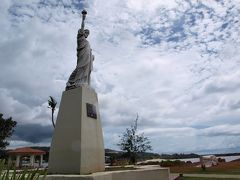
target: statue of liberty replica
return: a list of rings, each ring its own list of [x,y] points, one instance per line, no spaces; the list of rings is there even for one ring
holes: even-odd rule
[[[90,86],[90,76],[94,57],[89,43],[86,38],[89,36],[89,30],[85,29],[85,22],[87,11],[83,10],[82,13],[82,22],[81,27],[78,31],[77,40],[77,64],[75,69],[70,76],[66,85],[66,91],[63,92],[52,140],[49,157],[49,166],[48,173],[53,174],[88,174],[96,172],[104,171],[105,167],[104,150],[103,137],[99,111],[97,93]]]
[[[67,90],[84,85],[90,85],[90,76],[92,69],[92,65],[94,58],[93,54],[92,56],[92,51],[90,47],[90,45],[86,38],[87,38],[90,32],[88,29],[84,29],[85,25],[85,20],[87,12],[88,11],[83,10],[82,13],[82,22],[81,27],[78,32],[77,39],[77,65],[75,69],[70,76],[66,86],[66,90]]]

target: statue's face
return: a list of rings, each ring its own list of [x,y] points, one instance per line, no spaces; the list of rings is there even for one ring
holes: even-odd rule
[[[85,38],[87,38],[90,32],[87,28],[86,30],[85,28],[84,33]]]

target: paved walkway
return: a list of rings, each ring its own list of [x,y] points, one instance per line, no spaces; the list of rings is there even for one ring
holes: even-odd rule
[[[240,180],[240,176],[240,175],[235,175],[219,174],[188,174],[184,173],[183,176],[188,177],[202,177],[217,178],[224,178],[222,179],[227,178],[239,179]],[[180,174],[175,173],[171,173],[172,176],[177,176]]]
[[[169,180],[175,180],[179,175],[180,174],[170,173]]]

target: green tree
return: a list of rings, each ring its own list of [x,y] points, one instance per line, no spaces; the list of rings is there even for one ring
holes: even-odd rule
[[[9,141],[8,143],[7,138],[11,137],[11,135],[12,135],[14,131],[14,127],[16,126],[17,122],[12,120],[12,118],[11,117],[6,119],[3,118],[3,114],[0,113],[0,150],[3,150],[9,145]]]
[[[125,132],[120,136],[121,138],[119,143],[117,144],[120,148],[122,150],[126,153],[126,156],[130,159],[130,163],[133,164],[137,163],[136,162],[137,156],[138,153],[142,153],[152,149],[151,143],[149,139],[148,138],[144,136],[144,133],[140,133],[140,135],[137,131],[138,125],[138,114],[136,118],[136,119],[133,123],[130,128],[127,128]]]
[[[51,109],[52,115],[52,124],[55,129],[54,117],[54,114],[57,103],[57,101],[51,96],[48,97],[51,99],[48,100],[49,108]]]

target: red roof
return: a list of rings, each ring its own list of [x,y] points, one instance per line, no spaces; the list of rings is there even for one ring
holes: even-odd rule
[[[23,148],[18,148],[14,150],[8,151],[8,154],[23,154],[32,155],[30,154],[39,155],[46,154],[46,152],[41,150],[35,149],[33,149],[29,147],[25,147]]]

